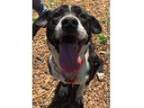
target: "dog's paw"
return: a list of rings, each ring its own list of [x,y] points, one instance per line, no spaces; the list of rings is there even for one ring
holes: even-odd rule
[[[68,94],[68,87],[61,86],[58,92],[58,96],[61,97],[67,96]]]
[[[102,72],[97,72],[97,77],[99,81],[103,81],[104,77],[104,73]]]

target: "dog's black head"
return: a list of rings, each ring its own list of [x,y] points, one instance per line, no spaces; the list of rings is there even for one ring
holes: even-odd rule
[[[63,5],[51,11],[47,11],[43,16],[41,16],[37,22],[37,25],[47,27],[47,34],[48,40],[50,44],[53,54],[57,56],[54,58],[57,58],[62,68],[67,71],[73,71],[79,68],[79,65],[81,61],[80,52],[84,52],[81,50],[85,49],[83,47],[87,45],[91,37],[92,33],[98,34],[99,33],[102,31],[101,27],[98,21],[95,17],[90,15],[83,9],[78,6],[73,6]]]

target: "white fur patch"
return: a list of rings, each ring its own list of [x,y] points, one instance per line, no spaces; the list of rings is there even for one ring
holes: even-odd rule
[[[71,14],[71,7],[73,6],[69,5],[69,10]]]
[[[52,44],[48,43],[50,49],[53,57],[57,65],[59,64],[59,60],[58,62],[59,58],[59,55],[55,48]]]
[[[90,68],[90,66],[88,60],[89,55],[89,51],[87,51],[85,55],[85,62],[80,70],[79,74],[80,72],[78,79],[81,81],[78,81],[82,84],[83,84],[87,81],[88,77],[87,71],[88,72]]]
[[[103,72],[101,73],[102,72],[97,72],[97,76],[100,81],[104,79],[104,73]]]

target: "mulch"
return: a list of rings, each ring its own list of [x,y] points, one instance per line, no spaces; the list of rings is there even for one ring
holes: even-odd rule
[[[110,80],[109,57],[110,56],[109,51],[109,45],[110,47],[109,38],[110,40],[109,33],[109,0],[72,0],[74,1],[66,0],[60,0],[62,1],[56,0],[60,2],[58,3],[53,3],[51,6],[63,4],[75,4],[84,6],[87,10],[99,20],[102,26],[104,35],[107,36],[107,43],[103,44],[100,44],[98,39],[96,35],[93,36],[92,40],[95,45],[97,54],[102,58],[104,62],[104,66],[105,76],[102,82],[98,81],[97,77],[94,78],[86,89],[84,95],[84,108],[109,108],[110,106]],[[64,99],[60,101],[60,99],[58,100],[57,101],[56,97],[55,93],[58,88],[59,84],[59,81],[55,80],[52,76],[48,74],[49,69],[48,68],[48,58],[51,52],[49,50],[46,39],[45,28],[41,28],[36,35],[34,39],[32,44],[33,46],[33,75],[32,73],[33,81],[33,108],[63,108],[67,104],[67,100]],[[47,1],[45,0],[48,6],[50,3],[48,2],[52,0]],[[57,104],[60,107],[56,107]],[[84,1],[82,2],[79,1]]]

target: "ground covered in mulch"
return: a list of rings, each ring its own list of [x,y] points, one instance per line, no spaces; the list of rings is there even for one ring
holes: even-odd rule
[[[80,5],[86,8],[87,12],[88,11],[98,19],[102,25],[103,31],[102,33],[98,35],[94,35],[92,39],[96,47],[96,51],[98,55],[102,58],[104,62],[104,66],[105,76],[102,82],[98,81],[96,76],[94,79],[90,84],[85,91],[84,96],[84,104],[85,108],[109,108],[110,106],[110,102],[109,104],[110,98],[110,91],[109,93],[110,87],[109,83],[110,78],[109,65],[109,0],[71,0],[73,1],[67,0],[45,0],[46,6],[53,8],[58,6],[62,4],[75,4]],[[51,53],[48,48],[45,33],[46,30],[43,28],[41,28],[36,35],[33,41],[33,108],[61,108],[59,104],[64,104],[68,103],[66,101],[62,103],[61,102],[57,103],[59,107],[55,107],[51,105],[55,102],[55,90],[56,90],[59,83],[59,81],[55,80],[53,77],[48,74],[48,65],[47,63],[50,52]]]

